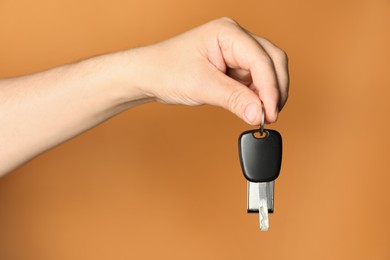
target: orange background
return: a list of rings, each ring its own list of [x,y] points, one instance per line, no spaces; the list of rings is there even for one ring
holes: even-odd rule
[[[0,77],[8,77],[29,73],[99,54],[156,42],[218,17],[229,16],[251,31],[271,39],[289,53],[292,92],[289,101],[278,122],[270,127],[280,131],[284,139],[284,155],[281,175],[276,183],[275,212],[270,218],[270,231],[265,233],[258,231],[258,216],[246,214],[246,185],[238,161],[237,140],[240,133],[250,127],[225,110],[208,106],[194,108],[156,104],[148,104],[129,110],[86,133],[44,154],[12,173],[0,179],[0,259],[330,259],[390,259],[390,177],[389,173],[390,91],[390,0],[346,1],[296,1],[284,0],[268,1],[190,0],[143,1],[51,0],[0,0]]]

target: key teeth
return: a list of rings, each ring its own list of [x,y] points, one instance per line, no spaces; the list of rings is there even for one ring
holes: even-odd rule
[[[268,212],[267,206],[263,206],[265,205],[259,207],[260,226],[260,230],[263,231],[268,231],[269,227]]]
[[[259,225],[261,231],[268,231],[269,227],[269,213],[273,213],[274,205],[273,200],[274,182],[262,183],[256,183],[248,182],[248,194],[247,209],[248,213],[259,213]]]

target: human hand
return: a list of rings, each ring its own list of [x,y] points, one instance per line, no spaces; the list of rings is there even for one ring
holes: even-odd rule
[[[222,18],[208,23],[165,41],[149,46],[131,50],[137,52],[137,75],[139,79],[136,85],[148,96],[164,103],[173,104],[196,105],[207,104],[219,106],[229,110],[248,123],[253,125],[260,124],[261,116],[261,102],[264,102],[266,122],[271,123],[277,121],[278,113],[286,102],[288,96],[289,80],[287,60],[286,54],[268,40],[250,33],[241,27],[234,21],[228,18]]]
[[[8,125],[0,129],[0,176],[10,171],[39,154],[91,128],[126,109],[151,100],[172,104],[196,105],[207,104],[220,106],[229,110],[251,125],[261,124],[261,102],[265,103],[265,120],[270,123],[275,122],[279,111],[287,101],[289,79],[286,56],[284,52],[265,39],[247,32],[231,19],[223,18],[208,23],[168,40],[149,46],[98,56],[75,63],[62,66],[38,73],[14,78],[0,79],[0,125]]]

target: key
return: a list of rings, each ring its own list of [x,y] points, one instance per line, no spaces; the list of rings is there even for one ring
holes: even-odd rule
[[[264,129],[264,106],[262,112],[262,121],[259,130],[251,130],[243,132],[239,138],[239,150],[241,167],[245,177],[248,181],[248,192],[247,209],[248,213],[259,213],[260,230],[267,231],[269,227],[268,213],[273,213],[274,209],[274,181],[279,175],[281,166],[282,154],[282,139],[280,133],[274,130]],[[260,134],[257,138],[256,134]]]
[[[248,181],[248,192],[247,209],[248,213],[259,213],[260,230],[267,231],[269,227],[268,213],[273,213],[274,208],[273,207],[273,198],[274,194],[273,192],[274,182],[264,182],[260,183],[252,182]]]

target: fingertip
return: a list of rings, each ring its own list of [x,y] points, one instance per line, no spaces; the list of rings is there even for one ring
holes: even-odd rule
[[[259,104],[255,103],[249,103],[246,107],[244,111],[244,120],[249,124],[254,125],[258,124],[261,116],[261,109]]]
[[[251,125],[257,125],[261,124],[262,116],[262,111],[261,104],[259,104],[255,102],[251,102],[245,106],[243,117],[244,121]],[[272,109],[266,108],[264,110],[264,115],[265,123],[268,124],[274,123],[276,122],[278,118],[279,112],[278,106],[276,106],[276,107]]]
[[[278,117],[279,113],[279,110],[277,105],[274,109],[270,110],[266,110],[265,120],[267,124],[269,124],[277,122]]]

